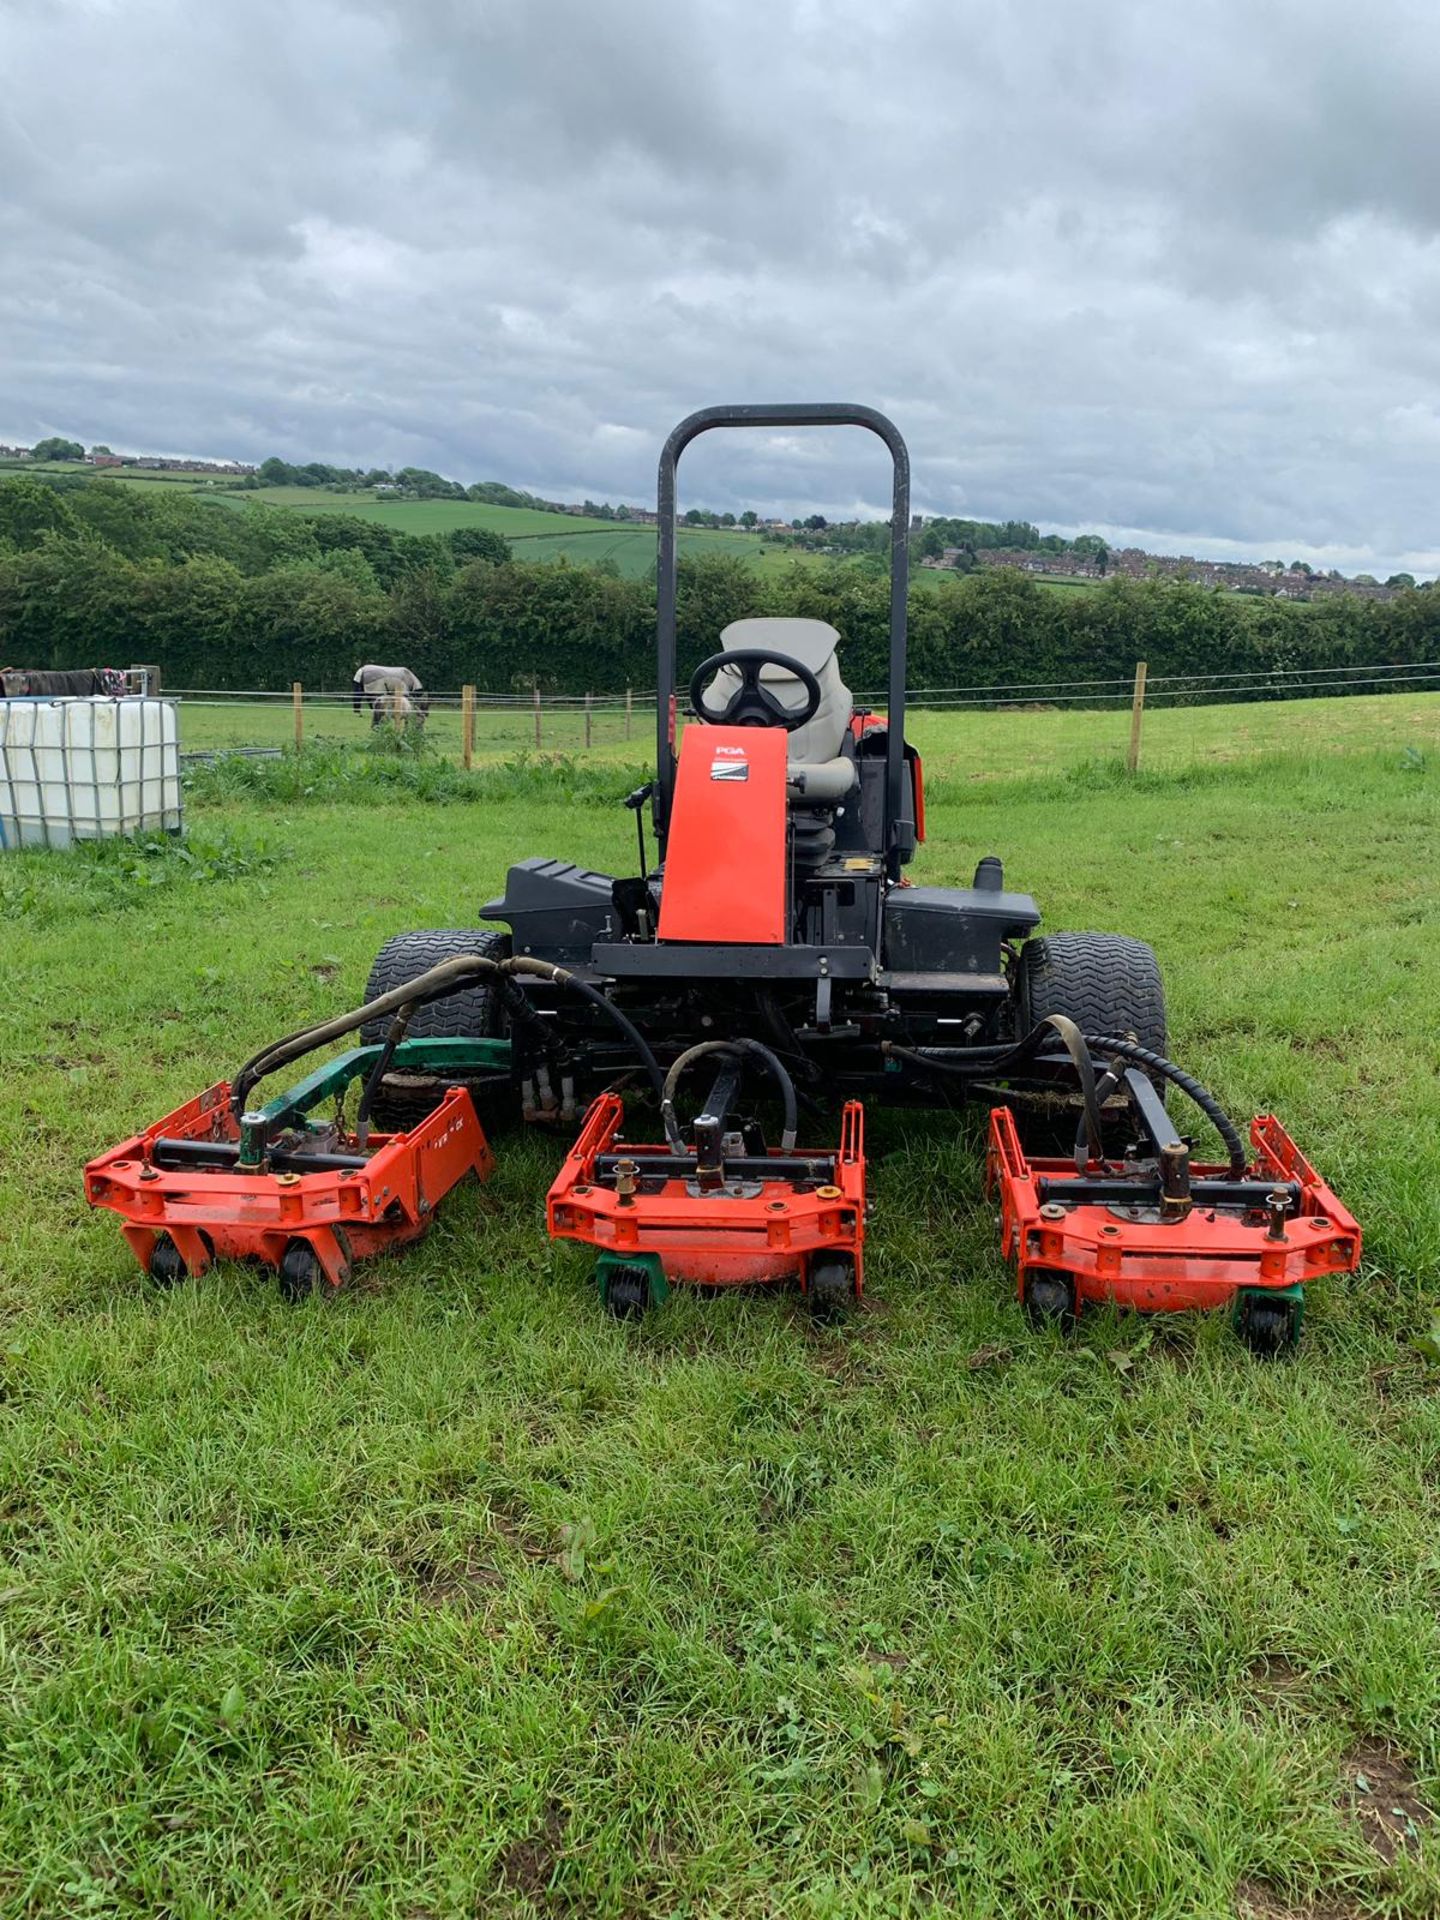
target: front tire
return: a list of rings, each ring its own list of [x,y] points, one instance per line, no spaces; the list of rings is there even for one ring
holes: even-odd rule
[[[372,967],[364,996],[367,1003],[417,978],[442,961],[462,955],[476,954],[499,961],[509,952],[509,937],[496,931],[449,929],[399,933],[383,945]],[[387,1074],[378,1093],[373,1114],[374,1124],[383,1131],[405,1130],[418,1124],[434,1110],[450,1085],[466,1085],[479,1108],[486,1100],[493,1107],[495,1090],[462,1077],[449,1079],[403,1071]],[[491,1038],[502,1030],[502,1007],[491,983],[474,986],[417,1010],[408,1030],[409,1038]],[[364,1023],[360,1037],[367,1045],[383,1042],[390,1021],[383,1018]]]
[[[1074,1021],[1083,1034],[1133,1035],[1141,1045],[1163,1056],[1167,1050],[1167,1024],[1163,984],[1157,958],[1149,944],[1124,936],[1095,933],[1059,933],[1030,940],[1021,951],[1015,982],[1016,1038],[1021,1039],[1050,1014],[1064,1014]],[[1082,1107],[1078,1096],[1021,1093],[1013,1101],[1023,1146],[1031,1153],[1068,1155],[1074,1148]],[[1123,1109],[1127,1103],[1118,1097],[1114,1108]]]

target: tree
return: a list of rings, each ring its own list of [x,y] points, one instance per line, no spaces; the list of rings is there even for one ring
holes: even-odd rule
[[[1414,576],[1407,572],[1398,572],[1388,577],[1384,585],[1390,588],[1413,588],[1417,585]]]
[[[510,558],[510,547],[501,535],[489,529],[477,527],[460,527],[450,531],[446,538],[457,563],[462,565],[474,561],[486,561],[492,564],[502,564]]]
[[[753,510],[747,509],[739,515],[739,524],[748,529],[753,529],[758,523],[758,514]]]
[[[32,458],[41,461],[63,461],[80,460],[84,458],[84,448],[81,443],[56,436],[41,440],[32,449]]]
[[[733,512],[727,511],[720,516],[720,526],[730,528],[736,526],[736,517]]]
[[[817,512],[807,518],[804,523],[806,529],[813,531],[822,531],[826,529],[828,524],[825,517]]]
[[[75,518],[61,493],[37,479],[24,476],[0,481],[0,548],[7,544],[23,550],[38,548],[48,533],[75,533]]]
[[[108,456],[112,455],[112,449],[107,445],[102,443],[98,443],[90,448],[91,456],[102,455]]]

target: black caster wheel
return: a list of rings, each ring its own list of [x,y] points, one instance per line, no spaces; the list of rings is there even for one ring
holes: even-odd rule
[[[1237,1305],[1235,1320],[1236,1331],[1244,1344],[1257,1358],[1274,1359],[1293,1350],[1299,1339],[1299,1316],[1293,1302],[1285,1297],[1267,1298],[1263,1293],[1249,1292],[1242,1295]]]
[[[1033,1324],[1055,1326],[1067,1331],[1074,1326],[1076,1311],[1074,1283],[1066,1273],[1055,1271],[1041,1271],[1028,1274],[1024,1294],[1024,1305]]]
[[[152,1281],[157,1287],[167,1288],[186,1278],[188,1270],[179,1249],[168,1236],[162,1236],[156,1243],[149,1260],[148,1271]]]
[[[303,1241],[294,1241],[286,1248],[279,1270],[279,1288],[282,1298],[292,1304],[297,1304],[306,1298],[322,1284],[324,1279],[323,1269],[313,1250]]]
[[[846,1259],[820,1259],[812,1266],[808,1277],[806,1298],[812,1318],[822,1323],[839,1318],[853,1303],[855,1298],[855,1274],[853,1264]]]
[[[649,1276],[642,1267],[616,1267],[610,1273],[605,1292],[605,1304],[610,1314],[618,1319],[641,1319],[650,1305]]]

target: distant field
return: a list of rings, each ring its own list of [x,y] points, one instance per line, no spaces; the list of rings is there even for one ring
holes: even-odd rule
[[[409,533],[426,534],[476,526],[497,532],[511,543],[516,559],[588,565],[612,564],[624,578],[641,578],[654,573],[657,537],[654,527],[461,500],[379,500],[372,494],[290,486],[243,489],[229,481],[180,472],[154,472],[123,468],[104,471],[102,477],[137,486],[167,486],[215,496],[237,505],[251,501],[317,514],[348,513]],[[765,576],[772,576],[794,565],[823,565],[834,557],[776,545],[741,530],[681,528],[680,549],[683,554],[731,553]],[[19,472],[89,474],[92,470],[78,462],[0,463],[0,476]],[[1081,577],[1034,577],[1041,590],[1066,594],[1093,591],[1104,582]],[[911,560],[911,581],[926,591],[938,591],[944,582],[959,577],[946,570],[921,567]],[[1225,598],[1253,597],[1221,590]]]

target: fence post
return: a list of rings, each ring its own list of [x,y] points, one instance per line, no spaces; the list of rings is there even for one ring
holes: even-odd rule
[[[1128,773],[1135,774],[1139,765],[1147,670],[1147,663],[1143,660],[1136,663],[1132,700],[1131,730],[1127,764]]]
[[[303,687],[301,681],[292,682],[292,694],[294,729],[294,745],[297,752],[303,748]]]
[[[472,766],[474,737],[475,688],[473,684],[466,684],[462,689],[462,766],[468,772]]]
[[[592,708],[593,696],[589,691],[585,694],[584,715],[584,745],[587,750],[591,748],[592,742]]]
[[[541,697],[537,679],[533,687],[535,745],[537,751],[541,749],[542,741]]]
[[[627,685],[625,699],[624,738],[628,742],[631,737],[633,694],[633,689]]]

